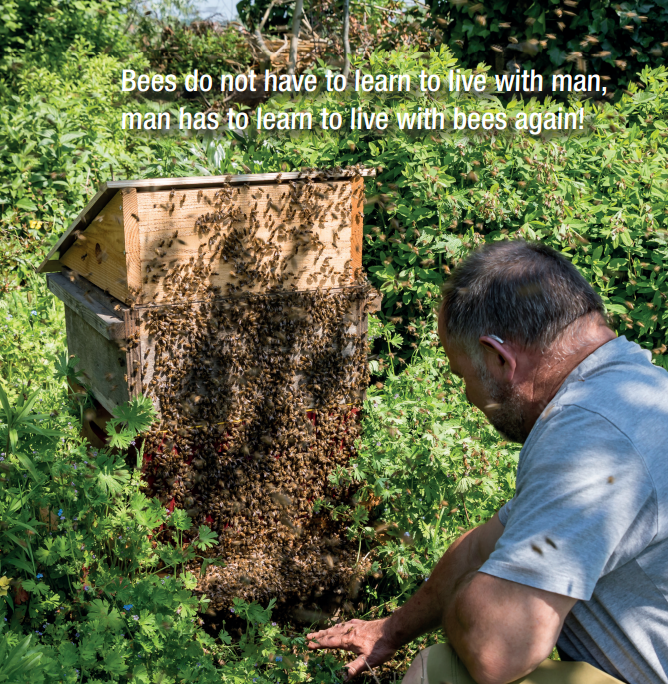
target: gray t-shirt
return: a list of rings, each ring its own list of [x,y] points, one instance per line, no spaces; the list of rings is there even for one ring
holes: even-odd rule
[[[505,529],[489,559],[480,567],[482,572],[519,583],[579,599],[565,621],[557,646],[575,660],[585,661],[630,684],[668,683],[668,371],[651,364],[651,353],[621,336],[597,349],[570,374],[534,426],[520,454],[515,497],[500,510],[499,517]]]

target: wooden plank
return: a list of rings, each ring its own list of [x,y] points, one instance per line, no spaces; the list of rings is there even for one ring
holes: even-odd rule
[[[125,337],[125,321],[93,297],[91,293],[92,284],[87,288],[88,292],[83,288],[72,282],[63,274],[48,274],[47,279],[47,285],[50,291],[68,307],[84,320],[107,340],[121,339]]]
[[[108,340],[80,316],[78,312],[65,305],[68,352],[81,359],[78,368],[86,373],[86,381],[98,401],[110,412],[129,399],[128,384],[125,378],[127,371],[127,354],[117,342]]]
[[[133,398],[137,397],[144,391],[143,372],[142,364],[144,363],[143,356],[146,350],[145,346],[142,344],[141,333],[140,312],[133,309],[127,309],[124,313],[126,326],[127,379],[129,396]]]
[[[219,187],[228,184],[245,184],[276,183],[309,179],[337,180],[350,179],[359,176],[375,176],[375,169],[365,169],[352,167],[346,169],[326,170],[317,170],[277,173],[235,174],[158,179],[144,179],[129,181],[119,181],[106,183],[110,187],[118,189],[133,187],[139,191],[145,190],[154,191],[159,190],[203,188]]]
[[[83,239],[76,239],[70,248],[60,258],[60,262],[124,303],[128,298],[127,267],[126,262],[124,228],[123,197],[119,190],[86,230],[81,233]]]
[[[366,306],[365,310],[368,312],[377,312],[381,310],[382,306],[382,294],[377,291],[372,289],[370,298]]]
[[[140,292],[142,283],[141,280],[141,271],[139,213],[137,191],[133,188],[129,188],[122,191],[123,197],[123,217],[125,230],[124,239],[124,251],[126,260],[127,278],[127,286],[129,291]]]
[[[324,178],[330,180],[349,178],[357,176],[375,176],[375,169],[352,168],[348,169],[315,170],[299,172],[227,175],[196,177],[111,181],[104,184],[52,248],[43,262],[36,270],[41,273],[55,266],[49,262],[58,261],[58,255],[66,252],[74,242],[73,232],[77,230],[85,230],[118,191],[127,188],[135,188],[138,192],[171,189],[183,189],[221,187],[228,184],[261,183],[281,181],[295,180],[309,178]]]
[[[278,276],[283,276],[283,288],[303,290],[341,286],[349,282],[352,275],[350,222],[351,184],[348,180],[304,186],[299,202],[295,202],[286,186],[276,184],[234,188],[224,191],[230,199],[221,202],[216,189],[205,189],[140,193],[138,197],[142,283],[142,297],[138,304],[167,301],[182,297],[193,299],[203,298],[208,286],[220,288],[220,296],[230,294],[228,287],[240,286],[245,291],[261,292],[276,285]],[[225,260],[218,249],[222,242],[234,229],[245,247]],[[272,276],[264,281],[259,274],[250,284],[243,282],[244,267]],[[189,278],[188,273],[194,265],[205,275],[201,279]],[[305,245],[310,232],[318,242],[317,246]],[[188,292],[183,290],[183,283],[190,280]]]
[[[352,270],[352,278],[358,277],[362,271],[363,222],[364,188],[364,182],[362,177],[358,176],[351,181],[351,248]]]

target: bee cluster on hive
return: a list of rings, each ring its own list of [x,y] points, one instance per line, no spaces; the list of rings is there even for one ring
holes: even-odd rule
[[[321,609],[326,599],[331,612],[355,597],[368,567],[358,561],[357,544],[346,539],[346,523],[331,518],[327,508],[351,502],[356,488],[333,486],[329,476],[348,463],[360,432],[359,413],[368,381],[366,315],[373,292],[353,260],[339,258],[340,226],[351,219],[351,201],[362,201],[363,185],[309,178],[282,184],[279,177],[277,186],[222,186],[211,197],[199,191],[196,202],[206,205],[191,227],[147,237],[152,256],[142,264],[142,292],[131,291],[126,301],[136,314],[136,329],[122,344],[142,350],[128,372],[153,399],[161,417],[145,440],[147,488],[165,504],[184,508],[197,524],[206,524],[219,533],[219,545],[206,553],[223,559],[225,566],[209,566],[198,587],[210,597],[213,611],[229,608],[234,597],[264,602],[275,596],[287,611]],[[186,199],[172,190],[158,207],[170,213]],[[187,260],[174,256],[185,249],[190,254]]]

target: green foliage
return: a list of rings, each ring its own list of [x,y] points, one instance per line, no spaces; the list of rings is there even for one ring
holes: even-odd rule
[[[218,535],[204,524],[195,529],[184,510],[167,511],[157,499],[148,499],[140,490],[141,449],[134,469],[122,451],[89,448],[80,436],[82,407],[86,396],[66,394],[66,382],[78,360],[52,354],[46,367],[51,377],[41,378],[40,389],[29,392],[22,375],[52,346],[49,335],[37,335],[27,355],[11,364],[11,377],[1,397],[0,437],[7,438],[7,416],[17,435],[10,452],[0,450],[0,681],[36,684],[115,681],[128,682],[247,682],[321,682],[325,684],[342,681],[334,656],[308,657],[303,634],[289,635],[271,621],[271,608],[237,602],[235,610],[248,621],[243,639],[234,641],[224,627],[215,638],[203,630],[202,614],[208,609],[208,598],[194,590],[198,580],[189,569],[195,561],[205,567],[223,562],[210,554]],[[117,409],[113,424],[126,439],[137,440],[155,418],[151,401],[141,397]],[[19,319],[28,293],[23,287],[2,303],[10,322],[0,328],[0,344],[10,344],[13,337],[9,323]],[[43,320],[46,330],[61,324],[61,312],[55,309],[55,321]]]
[[[0,440],[4,440],[5,451],[9,454],[16,454],[20,437],[26,434],[45,436],[61,436],[60,431],[44,429],[38,423],[49,416],[45,414],[33,414],[32,410],[36,402],[41,390],[37,389],[28,396],[22,395],[15,407],[11,406],[6,392],[0,384],[0,411],[2,415],[4,425],[0,428]],[[18,453],[18,459],[23,457]]]
[[[107,424],[107,429],[110,435],[109,446],[125,449],[132,444],[136,434],[146,431],[156,418],[156,413],[150,398],[142,396],[131,400],[128,404],[119,407],[114,411],[114,416]]]
[[[465,68],[474,68],[481,62],[493,63],[498,73],[506,69],[506,62],[517,59],[525,69],[548,75],[558,70],[564,73],[584,72],[608,77],[607,85],[614,88],[626,86],[644,67],[658,67],[663,65],[666,51],[665,38],[668,25],[668,4],[663,0],[645,0],[617,3],[610,0],[601,0],[569,6],[560,6],[556,1],[541,3],[530,0],[511,2],[507,0],[494,0],[485,4],[452,2],[448,0],[432,0],[431,8],[438,31],[437,40],[444,42]],[[502,47],[502,53],[491,50],[493,46]]]
[[[33,635],[28,635],[22,641],[10,647],[10,639],[6,633],[0,643],[0,682],[9,682],[30,681],[41,668],[43,653],[37,648],[30,648],[30,644],[33,639]]]
[[[647,68],[638,76],[642,89],[631,86],[632,93],[615,105],[583,103],[585,129],[577,134],[532,136],[512,129],[493,137],[490,132],[402,131],[394,124],[385,131],[303,132],[296,136],[253,131],[220,166],[244,164],[254,170],[280,170],[278,160],[290,160],[290,167],[360,164],[378,168],[376,181],[368,180],[365,210],[365,265],[372,281],[384,294],[383,311],[387,319],[400,316],[406,343],[415,342],[407,327],[414,318],[424,318],[426,294],[436,295],[451,266],[477,244],[513,237],[543,240],[569,257],[602,295],[618,332],[656,352],[656,361],[665,366],[666,274],[664,266],[668,253],[666,230],[668,178],[664,140],[668,134],[665,120],[668,109],[668,70]],[[336,112],[353,105],[368,111],[390,111],[390,122],[398,112],[415,112],[420,107],[437,106],[451,113],[454,105],[465,111],[480,110],[480,101],[472,96],[442,91],[437,100],[415,88],[411,93],[345,93],[321,93],[317,99],[275,97],[265,110],[312,110],[315,121],[323,107]],[[457,64],[446,49],[426,56],[413,50],[373,54],[367,69],[374,74],[405,73],[416,83],[421,69],[443,75]],[[511,128],[518,114],[556,110],[556,102],[513,101],[504,106],[498,99],[485,99],[485,111],[505,111]]]
[[[356,610],[377,615],[397,605],[426,577],[437,558],[460,531],[485,520],[512,494],[517,450],[504,444],[466,400],[436,342],[433,308],[447,271],[475,245],[516,235],[545,240],[570,257],[601,293],[619,331],[656,351],[656,360],[665,365],[666,158],[667,70],[646,70],[617,104],[585,108],[586,129],[581,135],[532,137],[525,134],[491,136],[431,131],[338,132],[260,133],[251,128],[244,137],[225,131],[200,137],[154,136],[120,129],[120,110],[175,110],[183,104],[133,100],[118,91],[118,75],[123,67],[146,72],[152,64],[138,49],[119,59],[125,38],[116,35],[108,53],[99,51],[113,22],[110,4],[100,35],[61,31],[65,60],[54,46],[47,61],[21,52],[12,38],[4,55],[16,65],[0,84],[0,210],[0,383],[4,391],[0,475],[0,612],[0,648],[20,669],[0,674],[35,683],[89,681],[159,682],[342,681],[333,655],[305,658],[304,638],[272,623],[268,608],[236,601],[234,619],[246,622],[240,638],[224,627],[215,638],[203,630],[200,614],[208,608],[190,567],[225,562],[211,555],[216,533],[204,525],[195,530],[184,511],[171,512],[141,492],[141,445],[134,465],[124,451],[152,419],[152,408],[146,399],[119,409],[112,421],[112,443],[100,451],[88,448],[79,435],[86,396],[66,396],[64,379],[77,380],[77,360],[64,355],[63,310],[32,270],[56,238],[85,205],[99,183],[112,177],[172,176],[359,164],[378,168],[377,180],[367,180],[364,263],[371,280],[384,293],[383,310],[371,327],[374,381],[365,406],[364,435],[356,460],[335,476],[342,485],[349,478],[363,483],[357,508],[330,510],[331,515],[347,517],[362,554],[373,554],[373,572]],[[409,94],[317,93],[315,97],[272,97],[264,111],[312,111],[317,123],[322,108],[345,113],[351,105],[368,111],[411,112],[420,107],[479,109],[482,101],[442,92],[436,97],[414,90]],[[442,74],[459,65],[446,48],[428,55],[405,49],[371,54],[369,65],[352,64],[375,73],[409,73],[415,85],[422,69]],[[494,98],[483,100],[485,109],[516,114],[554,109],[554,101],[503,104]],[[185,34],[167,40],[203,54],[211,37]],[[13,12],[32,3],[4,3]],[[36,37],[49,15],[37,19]],[[77,4],[53,3],[60,12]],[[320,62],[313,71],[322,75],[327,66]],[[25,28],[6,26],[18,36]]]
[[[385,379],[370,388],[365,408],[364,435],[357,458],[335,477],[336,485],[352,480],[363,483],[355,511],[335,510],[334,515],[351,515],[351,535],[367,540],[375,549],[376,567],[385,571],[384,586],[397,584],[408,596],[429,573],[449,544],[464,531],[489,519],[513,494],[519,447],[507,445],[487,422],[483,414],[466,400],[462,381],[449,373],[447,359],[439,346],[434,315],[419,323],[416,333],[419,342],[408,363],[401,364],[391,350],[401,344],[393,323],[383,324],[372,317],[369,334],[384,350],[380,359],[371,360],[371,371],[378,375],[385,372]],[[378,592],[370,585],[369,594]]]
[[[142,41],[142,51],[156,70],[164,73],[185,74],[197,68],[200,73],[218,74],[231,72],[236,73],[245,71],[251,55],[247,42],[236,25],[228,24],[222,27],[216,27],[206,22],[196,22],[190,25],[173,20],[168,23],[156,23],[149,15],[139,19],[137,26],[137,38]]]
[[[128,5],[130,0],[73,0],[1,0],[0,13],[4,21],[0,25],[0,75],[21,68],[27,55],[31,61],[39,60],[44,66],[54,67],[66,58],[66,52],[77,38],[85,36],[96,51],[113,47],[117,49],[124,43],[123,36],[119,31],[121,18],[117,10]]]

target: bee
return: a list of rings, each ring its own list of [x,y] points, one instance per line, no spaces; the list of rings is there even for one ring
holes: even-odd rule
[[[104,262],[108,259],[108,254],[104,248],[100,247],[99,243],[95,245],[95,257],[98,264],[102,264]]]

